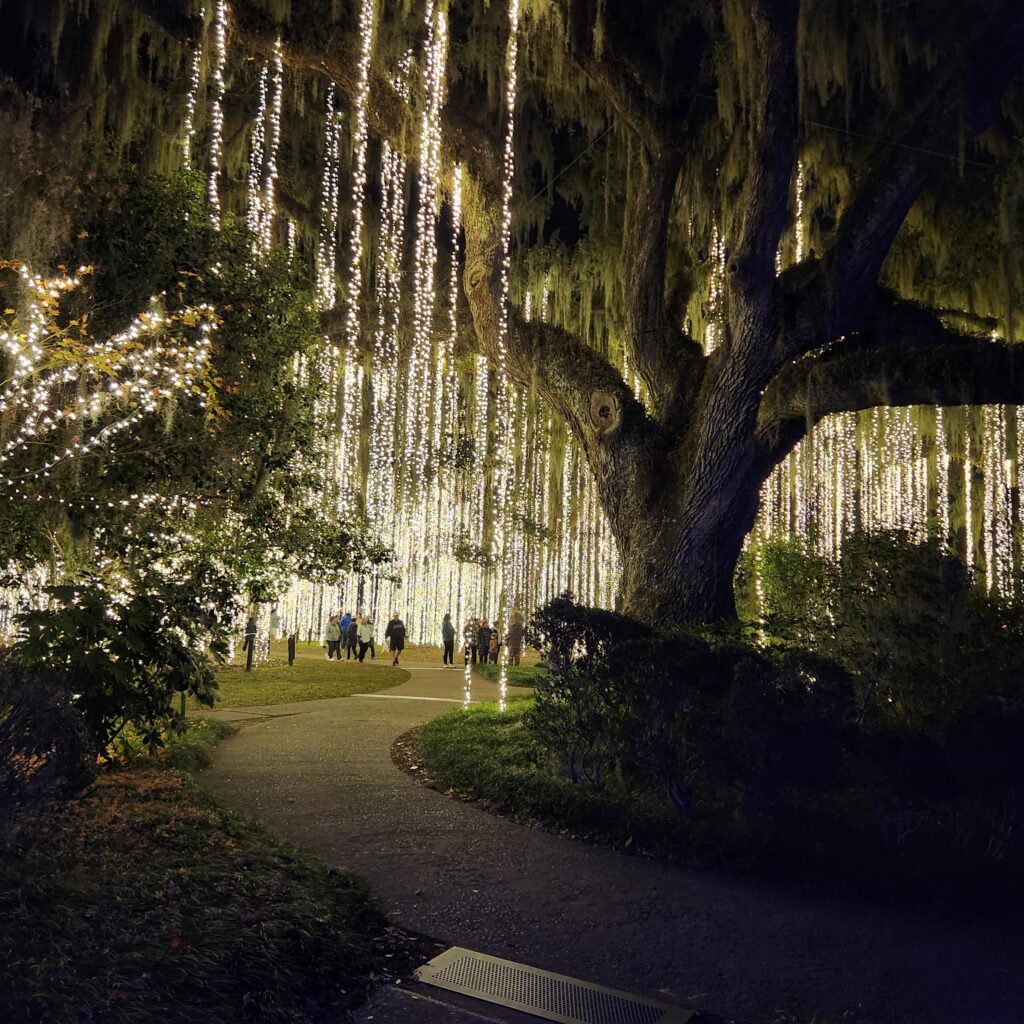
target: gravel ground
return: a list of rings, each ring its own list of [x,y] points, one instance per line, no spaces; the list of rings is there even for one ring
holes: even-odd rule
[[[438,698],[461,698],[462,673],[410,666],[411,680],[381,694],[276,707],[273,717],[253,720],[218,748],[213,768],[201,776],[212,792],[287,838],[367,878],[395,923],[441,940],[642,995],[665,998],[747,1022],[772,1022],[776,1012],[869,1024],[1020,1024],[1024,1019],[1024,937],[1019,930],[992,928],[641,860],[518,825],[424,787],[392,764],[389,751],[395,737],[455,705]],[[493,685],[475,680],[476,689],[493,693]]]

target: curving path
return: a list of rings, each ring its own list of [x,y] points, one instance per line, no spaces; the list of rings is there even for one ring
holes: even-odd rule
[[[685,1004],[750,1022],[771,1021],[775,1011],[869,1024],[1022,1024],[1024,1020],[1024,934],[900,912],[641,860],[514,824],[424,787],[392,765],[389,750],[397,735],[453,707],[462,694],[462,673],[408,665],[409,681],[376,695],[245,710],[233,716],[254,719],[237,736],[221,744],[204,784],[233,807],[266,823],[277,833],[368,879],[394,922],[447,942],[648,996],[668,995]],[[474,677],[474,690],[491,700],[495,687]]]

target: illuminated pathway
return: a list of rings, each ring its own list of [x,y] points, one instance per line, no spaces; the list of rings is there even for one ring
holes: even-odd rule
[[[776,1008],[866,1024],[1020,1024],[1024,999],[1024,937],[968,923],[949,924],[930,917],[640,860],[521,826],[424,787],[392,765],[389,750],[395,737],[453,706],[438,700],[385,699],[383,695],[461,700],[462,674],[410,666],[410,680],[381,694],[256,709],[276,716],[254,722],[219,747],[214,768],[203,776],[209,788],[240,811],[255,816],[281,835],[368,879],[392,921],[441,940],[646,996],[670,995],[680,1002],[750,1023],[768,1021]],[[494,685],[474,679],[475,697]],[[381,1006],[374,1023],[395,1019]],[[432,1020],[425,1006],[414,1020]],[[459,1014],[437,1020],[472,1020]]]

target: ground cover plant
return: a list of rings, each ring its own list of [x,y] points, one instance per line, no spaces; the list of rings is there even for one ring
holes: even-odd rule
[[[663,842],[675,832],[679,822],[654,791],[641,792],[614,776],[602,791],[573,784],[559,769],[550,751],[537,740],[527,723],[535,703],[532,697],[510,698],[506,711],[500,711],[497,703],[485,703],[440,716],[425,724],[417,737],[420,759],[428,777],[443,783],[464,798],[485,800],[496,810],[520,820],[536,819],[577,833],[605,837],[624,844]]]
[[[218,722],[198,722],[151,761],[128,770],[103,773],[82,798],[66,803],[15,850],[0,856],[0,1015],[3,1022],[152,1022],[240,1021],[306,1022],[337,1018],[363,997],[383,959],[378,943],[387,926],[362,882],[270,837],[263,829],[228,812],[171,765],[202,766],[216,741],[234,728]]]

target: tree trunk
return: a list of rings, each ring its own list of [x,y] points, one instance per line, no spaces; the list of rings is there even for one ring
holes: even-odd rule
[[[755,522],[762,476],[752,469],[737,483],[736,477],[700,490],[706,514],[686,514],[692,486],[683,480],[667,485],[657,511],[627,524],[625,534],[619,539],[622,554],[624,613],[654,625],[669,625],[684,622],[707,623],[737,618],[733,575],[747,535]]]

